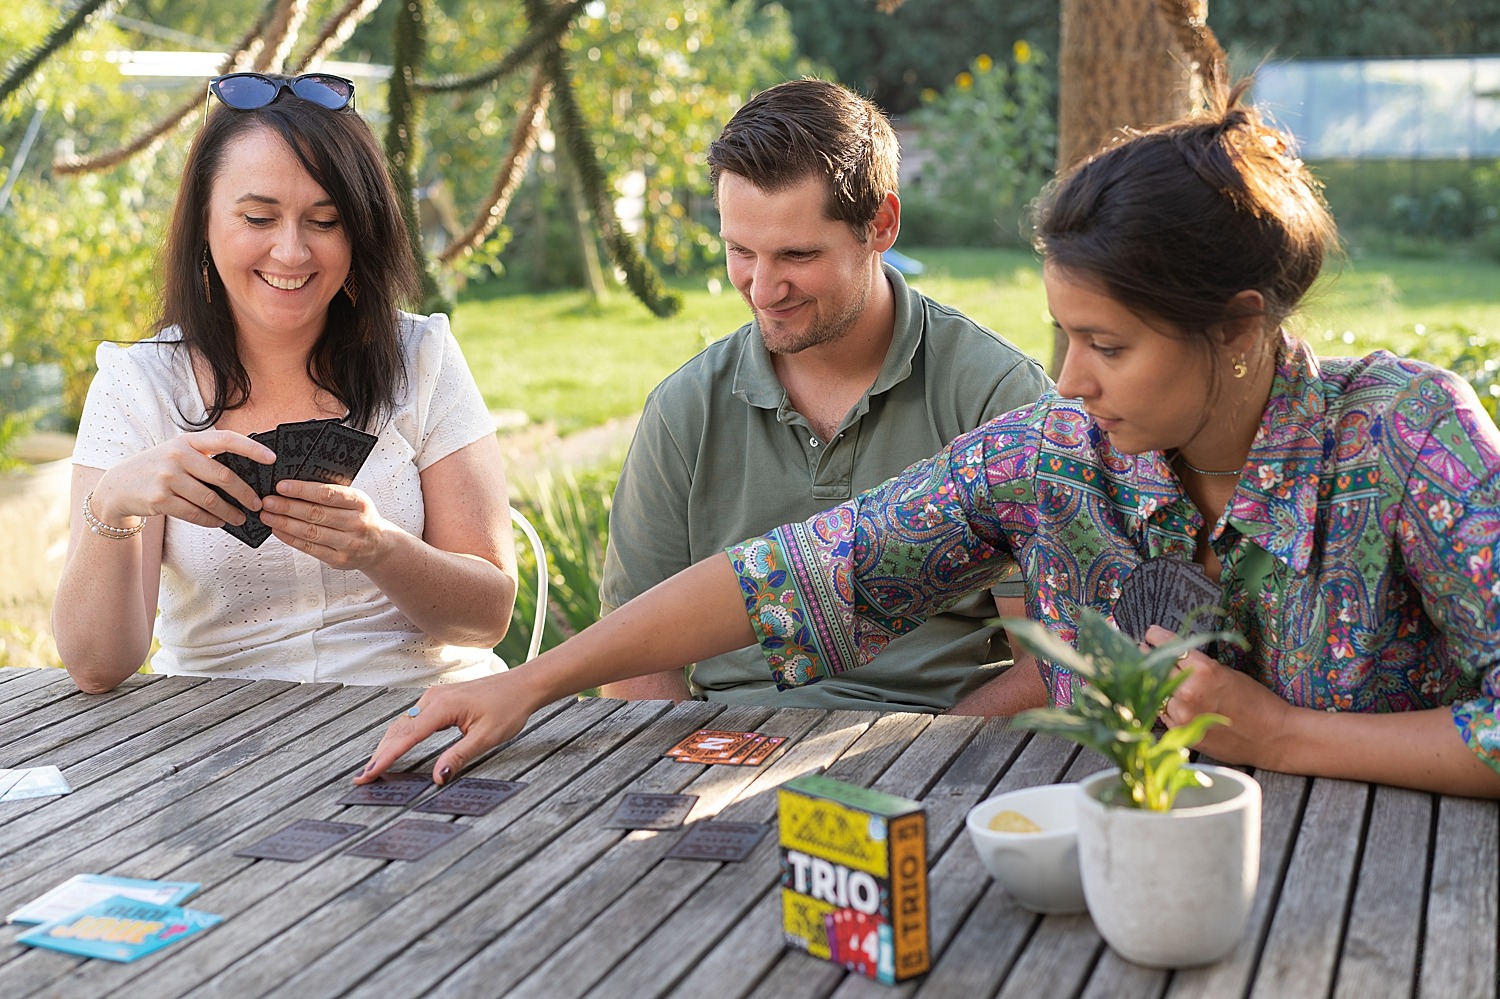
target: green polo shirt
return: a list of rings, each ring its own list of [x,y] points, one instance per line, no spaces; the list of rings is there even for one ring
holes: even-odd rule
[[[1034,402],[1050,384],[1041,366],[998,335],[909,288],[898,271],[884,268],[895,297],[894,337],[880,373],[866,395],[847,414],[832,441],[821,441],[789,402],[754,322],[705,349],[662,382],[649,396],[621,473],[613,504],[601,595],[606,613],[691,564],[781,524],[804,519],[872,487],[999,414]],[[758,645],[700,662],[689,672],[694,692],[713,701],[788,706],[938,712],[996,674],[980,667],[1011,657],[1002,636],[982,622],[996,614],[992,594],[983,590],[893,642],[870,664],[811,685],[778,692]]]

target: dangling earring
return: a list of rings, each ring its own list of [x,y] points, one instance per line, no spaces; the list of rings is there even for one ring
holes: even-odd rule
[[[200,271],[202,279],[203,294],[205,303],[212,303],[209,272],[211,263],[208,245],[205,241],[200,261]]]
[[[1233,375],[1235,379],[1243,379],[1248,372],[1245,355],[1242,353],[1235,356],[1232,362]]]
[[[351,267],[342,285],[343,289],[348,297],[351,304],[351,308],[357,307],[357,300],[359,292],[358,282],[355,273]]]

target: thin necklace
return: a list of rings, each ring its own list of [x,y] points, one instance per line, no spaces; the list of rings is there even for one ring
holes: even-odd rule
[[[1180,462],[1186,469],[1199,475],[1213,477],[1240,476],[1242,469],[1238,469],[1230,471],[1213,471],[1201,469],[1189,463],[1181,453],[1177,452],[1174,456],[1175,460]]]

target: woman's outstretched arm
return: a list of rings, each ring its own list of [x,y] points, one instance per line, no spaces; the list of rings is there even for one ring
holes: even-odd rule
[[[464,736],[436,760],[433,781],[444,783],[483,753],[515,736],[535,710],[561,697],[610,682],[657,672],[756,643],[737,579],[726,554],[718,554],[696,564],[657,585],[556,648],[507,672],[465,683],[430,687],[417,701],[418,715],[403,715],[390,725],[357,783],[373,781],[407,751],[432,734],[456,726]]]

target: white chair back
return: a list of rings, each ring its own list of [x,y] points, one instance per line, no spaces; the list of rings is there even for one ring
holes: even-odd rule
[[[534,527],[525,516],[513,506],[509,509],[511,520],[526,536],[530,544],[536,562],[537,584],[536,607],[526,660],[530,660],[538,655],[540,649],[547,611],[549,567],[545,550],[541,539]]]

